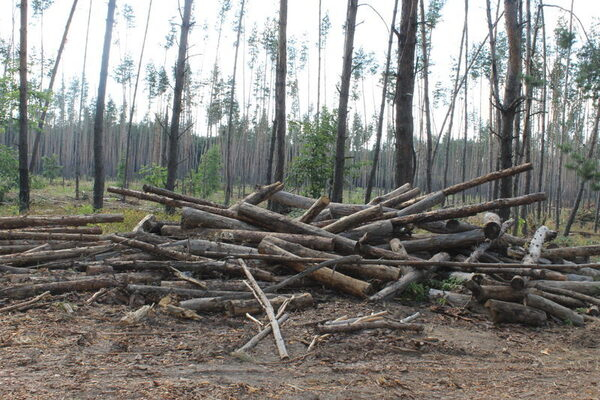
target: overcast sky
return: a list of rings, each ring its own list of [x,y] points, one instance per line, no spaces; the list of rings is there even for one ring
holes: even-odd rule
[[[432,66],[432,88],[437,82],[450,87],[452,80],[450,66],[458,53],[464,15],[464,0],[448,0],[442,11],[442,20],[433,33]],[[313,102],[316,95],[318,0],[289,0],[288,37],[307,42],[311,51],[309,57],[309,68],[300,74],[300,94],[303,99],[301,109],[306,111],[309,91]],[[196,25],[191,34],[189,55],[193,73],[207,80],[215,58],[219,0],[194,0],[194,16]],[[360,4],[368,4],[378,11],[381,17],[368,6],[359,7],[355,44],[355,49],[362,47],[368,52],[374,52],[380,65],[384,63],[388,31],[394,0],[361,0]],[[342,67],[343,29],[347,0],[322,0],[324,11],[329,13],[332,25],[327,44],[325,65],[327,105],[334,108],[337,102],[336,87]],[[152,62],[172,68],[176,57],[176,48],[165,55],[163,45],[170,26],[169,20],[180,21],[177,0],[154,0],[144,63]],[[54,58],[66,21],[72,0],[56,0],[44,15],[43,28],[40,17],[31,16],[29,27],[29,48],[39,51],[43,37],[45,56]],[[122,18],[118,17],[111,55],[111,71],[126,53],[130,53],[137,65],[149,0],[117,0],[118,13],[126,3],[133,7],[135,14],[135,27],[126,31]],[[68,79],[80,75],[82,62],[89,0],[80,0],[74,19],[58,77]],[[92,0],[91,26],[88,61],[88,78],[91,96],[95,96],[105,24],[107,0]],[[234,16],[238,13],[239,1],[232,0],[232,8],[225,23],[219,54],[223,74],[231,76],[234,47]],[[249,33],[255,23],[260,31],[267,17],[277,18],[279,0],[247,0],[247,13],[245,19],[246,32]],[[471,0],[469,14],[469,40],[471,44],[479,43],[486,35],[485,0]],[[18,30],[19,14],[16,5],[20,0],[0,0],[0,36],[7,41],[10,37],[13,17]],[[574,11],[589,32],[600,16],[600,0],[574,0]],[[375,112],[379,90],[375,79],[368,84],[366,99],[367,114],[371,115]],[[555,7],[546,10],[546,22],[551,29],[558,17],[567,15]],[[119,102],[121,89],[112,81],[109,87],[109,95]],[[572,0],[547,0],[546,3],[569,8]],[[239,68],[238,83],[249,85],[247,75]],[[203,24],[209,26],[207,31],[202,29]],[[243,93],[242,88],[238,86],[238,93]],[[240,64],[245,61],[241,55]]]

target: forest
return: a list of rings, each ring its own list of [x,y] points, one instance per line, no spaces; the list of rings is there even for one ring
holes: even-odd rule
[[[74,181],[73,194],[80,198],[79,180],[94,179],[93,207],[101,210],[105,179],[125,188],[141,182],[204,197],[221,194],[226,205],[256,185],[284,180],[289,190],[316,198],[326,193],[333,201],[369,202],[372,197],[408,182],[428,193],[503,168],[532,161],[535,170],[464,192],[450,202],[478,201],[545,191],[549,200],[540,206],[521,207],[520,218],[552,221],[557,229],[570,225],[578,210],[588,210],[597,230],[600,176],[597,141],[600,112],[600,39],[596,21],[588,18],[599,10],[588,2],[527,0],[519,1],[399,0],[373,3],[312,1],[301,33],[291,17],[288,30],[288,0],[265,4],[262,14],[247,14],[260,6],[248,0],[221,0],[209,6],[192,0],[166,6],[150,0],[134,6],[124,1],[97,2],[73,0],[70,5],[50,0],[14,1],[3,5],[13,22],[6,21],[0,42],[3,71],[0,79],[1,195],[19,189],[20,211],[28,211],[30,186],[54,179]],[[451,18],[460,35],[444,39],[443,22]],[[173,16],[156,27],[152,22],[166,11]],[[146,37],[161,29],[159,43],[150,43]],[[102,38],[102,46],[89,46],[90,37]],[[61,38],[59,43],[49,43],[45,36]],[[45,35],[51,29],[61,35]],[[376,50],[367,45],[377,41]],[[85,29],[74,32],[72,25]]]

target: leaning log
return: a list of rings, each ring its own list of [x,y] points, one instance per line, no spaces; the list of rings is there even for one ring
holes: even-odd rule
[[[318,215],[327,207],[328,207],[330,203],[330,199],[326,196],[322,196],[314,202],[312,206],[303,213],[300,217],[296,218],[297,221],[308,224],[312,222],[316,217]]]
[[[67,216],[29,216],[7,217],[0,217],[0,229],[14,229],[45,226],[78,226],[97,223],[104,223],[123,222],[124,220],[123,214],[95,214],[91,215]]]
[[[169,249],[161,247],[141,241],[132,239],[128,239],[124,237],[116,235],[109,235],[109,239],[115,243],[142,250],[143,251],[164,258],[182,261],[206,261],[206,259],[198,256]]]
[[[360,225],[368,221],[376,219],[383,215],[383,210],[381,205],[375,205],[368,208],[362,210],[350,215],[341,218],[337,220],[331,224],[324,227],[322,229],[329,232],[334,233],[339,233],[351,229]]]
[[[545,312],[531,307],[516,303],[490,299],[484,305],[489,311],[492,319],[494,323],[519,323],[532,326],[541,326],[546,322],[547,317]]]
[[[199,238],[214,241],[221,241],[239,244],[245,244],[256,245],[267,236],[273,236],[290,242],[297,243],[310,248],[326,251],[330,251],[334,249],[334,239],[320,236],[274,232],[244,230],[224,229],[199,228],[186,230],[176,226],[164,226],[161,230],[161,235],[179,238],[188,238],[186,237]]]
[[[254,192],[248,195],[230,207],[229,206],[229,210],[237,212],[240,204],[245,202],[246,203],[257,205],[264,201],[268,200],[273,194],[283,189],[284,184],[280,182],[276,182],[269,185],[264,186],[260,187]]]
[[[237,219],[228,217],[221,215],[217,215],[213,213],[191,208],[185,207],[182,212],[181,225],[184,228],[193,228],[200,227],[224,229],[260,230],[257,227]]]
[[[534,308],[542,310],[549,314],[558,318],[564,322],[571,323],[576,326],[584,326],[584,318],[572,310],[543,297],[533,294],[528,294],[525,298],[525,305]]]
[[[368,206],[379,204],[387,200],[402,194],[410,190],[411,188],[411,184],[409,183],[405,183],[405,184],[397,188],[392,191],[380,196],[374,198],[366,205],[370,205]]]
[[[323,268],[310,274],[311,278],[326,285],[340,290],[347,293],[360,297],[366,297],[371,290],[371,284],[345,275],[328,268]],[[267,236],[259,245],[258,249],[260,253],[284,256],[288,257],[292,260],[297,256],[277,246]],[[303,263],[289,260],[286,264],[298,272],[300,272],[308,267]]]
[[[212,202],[207,200],[194,197],[188,196],[174,192],[169,190],[146,184],[145,183],[141,189],[145,192],[150,193],[166,197],[173,199],[206,206],[225,209],[226,207],[220,204]]]

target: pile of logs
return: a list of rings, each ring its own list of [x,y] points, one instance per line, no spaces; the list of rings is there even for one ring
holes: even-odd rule
[[[110,187],[108,192],[181,209],[181,223],[159,221],[153,214],[144,217],[130,233],[102,234],[101,228],[84,225],[123,221],[120,215],[0,218],[0,270],[3,282],[13,282],[0,289],[0,311],[31,307],[53,295],[76,291],[94,293],[87,301],[122,301],[133,305],[156,304],[167,312],[198,320],[202,313],[220,312],[232,315],[247,315],[265,311],[271,323],[261,334],[278,333],[278,322],[290,317],[285,311],[309,307],[316,303],[310,289],[316,286],[361,299],[377,302],[393,299],[413,285],[435,279],[462,282],[460,289],[452,292],[430,289],[429,296],[452,306],[487,312],[494,321],[539,325],[552,318],[578,326],[597,313],[600,302],[600,264],[590,262],[590,257],[600,255],[600,246],[561,247],[548,244],[557,234],[542,225],[529,240],[509,234],[513,220],[501,221],[495,210],[528,205],[547,199],[543,192],[473,204],[443,207],[449,196],[492,181],[531,170],[531,163],[508,168],[425,195],[408,183],[363,205],[330,202],[328,198],[313,199],[284,191],[280,181],[260,188],[230,207],[146,185],[142,191]],[[399,327],[401,323],[378,318],[371,321],[334,321],[318,327],[322,332],[363,327]],[[267,200],[292,213],[269,211],[263,206]],[[2,302],[27,299],[27,301],[2,307]],[[149,307],[140,310],[139,315],[149,312]],[[278,344],[281,357],[285,349]]]

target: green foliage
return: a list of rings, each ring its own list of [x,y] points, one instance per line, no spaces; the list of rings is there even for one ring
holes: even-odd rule
[[[125,157],[122,157],[119,161],[117,168],[117,181],[119,186],[124,186],[125,163]]]
[[[333,175],[334,158],[333,147],[335,143],[336,119],[334,114],[330,112],[324,107],[320,115],[320,121],[290,122],[290,125],[294,125],[300,129],[299,139],[301,142],[300,153],[292,162],[289,172],[288,180],[292,186],[299,187],[304,187],[306,194],[312,197],[319,197],[324,193],[328,182],[332,179]]]
[[[220,171],[222,167],[222,162],[220,146],[214,145],[202,155],[197,172],[192,175],[192,191],[194,194],[198,193],[203,197],[207,197],[218,190],[221,184],[221,176]]]
[[[4,197],[7,192],[17,185],[18,181],[18,160],[16,151],[9,147],[0,144],[0,201],[4,201]]]
[[[428,287],[421,283],[416,283],[412,282],[407,288],[404,294],[404,296],[420,302],[427,300],[428,296]]]
[[[166,185],[167,173],[167,168],[156,164],[149,165],[145,165],[140,169],[139,173],[142,177],[143,183],[159,187],[163,187]]]
[[[439,280],[429,280],[426,285],[430,288],[446,291],[450,291],[455,290],[462,287],[462,282],[455,278],[449,278],[441,281]]]
[[[600,160],[593,158],[589,158],[583,154],[574,150],[572,146],[568,144],[559,146],[562,152],[569,155],[570,159],[566,166],[569,169],[573,170],[585,181],[591,182],[592,188],[594,191],[600,190]]]
[[[59,177],[62,171],[62,167],[59,163],[57,154],[54,154],[50,156],[42,156],[42,175],[49,180],[51,185],[55,178]]]
[[[594,38],[588,41],[582,48],[578,55],[579,59],[578,68],[576,78],[576,82],[588,95],[596,96],[600,91],[600,34],[596,34]]]

